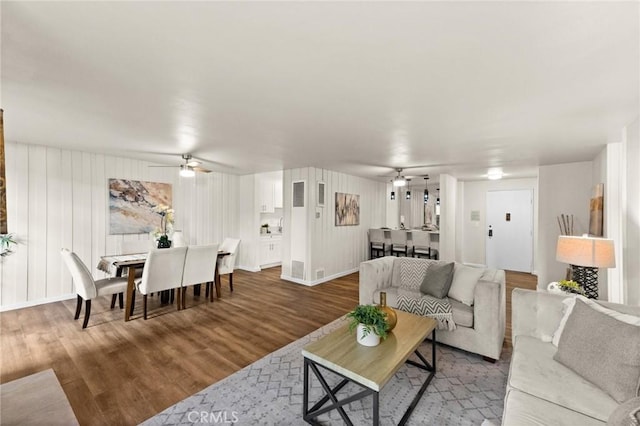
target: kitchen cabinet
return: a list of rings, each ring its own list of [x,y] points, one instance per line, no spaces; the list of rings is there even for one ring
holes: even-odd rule
[[[275,210],[275,197],[274,184],[272,181],[264,180],[259,182],[259,211],[262,213],[273,213]]]
[[[273,213],[276,208],[283,208],[283,193],[281,172],[271,172],[271,173],[256,174],[258,195],[258,210],[262,213]]]
[[[265,237],[261,238],[260,245],[260,266],[263,267],[275,266],[281,264],[282,258],[282,241],[280,236],[275,237]]]

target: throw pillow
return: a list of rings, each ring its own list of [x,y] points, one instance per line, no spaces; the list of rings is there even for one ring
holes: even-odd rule
[[[563,317],[560,322],[558,327],[554,333],[552,341],[553,345],[557,347],[561,335],[565,326],[567,319],[571,313],[576,299],[579,299],[594,309],[619,320],[626,323],[640,326],[640,317],[623,313],[607,308],[592,300],[580,295],[579,295],[562,300],[565,307],[565,309]]]
[[[454,267],[453,279],[451,285],[448,295],[449,297],[459,301],[465,305],[472,306],[474,302],[474,293],[477,282],[484,273],[484,269],[480,268],[471,267],[456,263]]]
[[[609,417],[607,421],[607,426],[635,426],[640,425],[640,397],[636,397],[618,406]]]
[[[567,321],[558,346],[554,359],[603,390],[620,404],[638,395],[640,388],[640,326],[625,323],[603,313],[597,311],[578,299]]]
[[[433,264],[426,270],[423,281],[420,287],[420,291],[424,294],[440,299],[444,298],[448,293],[452,282],[454,263],[437,264]]]

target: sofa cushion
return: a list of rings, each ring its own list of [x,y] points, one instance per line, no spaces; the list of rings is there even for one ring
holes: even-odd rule
[[[474,307],[466,305],[460,302],[453,299],[449,299],[452,307],[453,316],[453,320],[457,326],[462,326],[472,328],[474,324]]]
[[[560,338],[557,352],[554,359],[601,388],[620,403],[637,396],[640,389],[640,326],[625,323],[592,308],[581,300],[577,299]]]
[[[461,264],[456,263],[454,269],[452,283],[448,295],[451,298],[459,301],[469,306],[473,305],[475,289],[477,282],[484,273],[485,269],[466,266]]]
[[[433,264],[427,268],[420,289],[422,293],[441,299],[447,296],[450,288],[453,276],[453,272],[454,262],[447,263]]]
[[[544,342],[534,337],[519,335],[515,337],[514,346],[508,383],[510,387],[597,419],[604,423],[619,404],[605,392],[558,362],[552,359],[558,349],[550,343]]]
[[[564,309],[564,313],[558,327],[554,333],[552,342],[557,347],[559,341],[567,320],[572,311],[575,304],[575,301],[579,299],[597,311],[601,312],[621,321],[626,323],[640,326],[640,317],[616,311],[605,307],[594,301],[583,296],[577,295],[578,296],[569,297],[563,300]]]
[[[438,263],[438,261],[425,259],[401,257],[402,258],[395,258],[392,273],[392,286],[412,291],[419,291],[422,282],[427,269],[429,267],[433,264]]]
[[[508,389],[504,407],[504,412],[502,420],[502,424],[508,426],[514,425],[521,426],[538,426],[542,425],[565,426],[592,426],[603,425],[603,422],[553,403],[513,389]]]

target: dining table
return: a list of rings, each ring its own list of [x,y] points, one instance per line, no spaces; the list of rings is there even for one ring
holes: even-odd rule
[[[124,318],[125,322],[130,320],[131,314],[131,308],[133,301],[133,295],[135,288],[135,279],[136,271],[144,267],[149,253],[134,253],[132,254],[126,254],[102,256],[98,264],[97,269],[117,277],[122,276],[124,270],[127,269],[127,289],[125,301],[125,309]],[[221,286],[218,262],[216,261],[214,280],[217,298],[221,299]],[[230,252],[224,251],[218,251],[217,260],[218,260],[230,254]],[[210,291],[210,301],[214,302],[213,291]]]

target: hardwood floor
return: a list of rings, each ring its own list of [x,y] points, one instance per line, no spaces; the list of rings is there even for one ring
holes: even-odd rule
[[[307,287],[280,280],[280,268],[271,268],[259,273],[236,271],[234,275],[234,292],[230,293],[227,279],[223,277],[222,298],[208,304],[203,296],[194,298],[190,289],[185,310],[177,312],[174,305],[161,307],[158,298],[150,298],[150,318],[145,322],[141,317],[141,303],[137,304],[134,319],[125,324],[122,310],[109,310],[110,298],[101,298],[94,302],[88,328],[82,331],[80,320],[74,322],[75,300],[60,302],[0,313],[0,329],[1,357],[0,382],[4,383],[49,368],[53,368],[81,425],[124,424],[137,424],[184,398],[229,375],[279,348],[344,315],[358,303],[358,273],[312,287]],[[529,288],[535,277],[527,274],[507,273],[507,292],[518,286]],[[507,308],[509,337],[504,339],[510,343],[510,299],[508,295]]]

